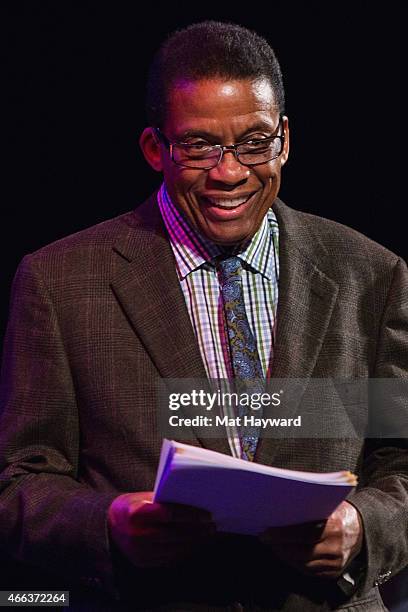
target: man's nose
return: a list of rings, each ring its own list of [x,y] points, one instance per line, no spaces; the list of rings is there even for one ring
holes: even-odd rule
[[[234,184],[248,178],[250,174],[250,170],[249,167],[245,166],[238,161],[233,150],[224,150],[222,158],[217,166],[209,170],[209,177],[216,181],[230,184]]]

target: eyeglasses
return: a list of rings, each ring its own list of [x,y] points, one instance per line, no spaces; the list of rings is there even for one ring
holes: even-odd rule
[[[212,146],[204,141],[194,143],[170,142],[164,134],[158,128],[154,128],[156,135],[170,151],[170,155],[173,162],[178,165],[184,167],[206,170],[216,167],[221,161],[225,151],[229,150],[233,152],[237,161],[244,165],[253,165],[264,164],[277,158],[282,152],[284,144],[284,134],[282,129],[282,117],[280,117],[278,126],[275,132],[272,136],[261,139],[255,139],[245,142],[227,146],[217,144]],[[281,130],[282,133],[278,135],[275,133]]]

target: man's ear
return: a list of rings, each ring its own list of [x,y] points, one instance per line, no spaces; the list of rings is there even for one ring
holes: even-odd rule
[[[143,131],[139,139],[139,144],[146,160],[153,169],[159,172],[163,170],[162,155],[162,150],[160,142],[157,135],[152,127],[146,127]]]
[[[289,133],[289,126],[288,119],[285,115],[282,118],[283,131],[285,136],[284,147],[280,157],[281,162],[281,166],[285,164],[288,158],[289,154],[289,146],[290,142]]]

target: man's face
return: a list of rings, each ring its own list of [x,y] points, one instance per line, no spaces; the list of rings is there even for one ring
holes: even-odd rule
[[[165,182],[171,199],[193,226],[212,241],[224,245],[234,245],[252,237],[259,227],[265,214],[272,204],[280,188],[281,167],[288,157],[288,127],[286,117],[283,123],[285,135],[285,148],[277,159],[254,166],[246,166],[237,161],[233,152],[227,150],[218,166],[208,170],[186,168],[178,166],[171,160],[169,152],[165,146],[161,145],[161,159]],[[255,81],[247,80],[227,81],[215,78],[206,80],[178,82],[171,90],[167,102],[167,115],[162,131],[171,142],[203,143],[230,145],[271,136],[278,128],[279,116],[270,82],[265,79]]]

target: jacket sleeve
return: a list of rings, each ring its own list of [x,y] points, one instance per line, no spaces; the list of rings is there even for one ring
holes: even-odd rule
[[[115,495],[95,491],[79,481],[79,425],[76,395],[69,364],[55,309],[46,286],[41,277],[38,258],[27,255],[20,264],[13,283],[10,316],[5,340],[0,391],[0,547],[17,560],[63,575],[70,581],[104,586],[110,591],[112,584],[112,571],[106,521],[107,510]]]
[[[401,260],[397,261],[381,322],[374,374],[375,379],[402,379],[403,393],[390,394],[389,403],[385,407],[391,417],[398,415],[401,431],[400,437],[371,438],[367,440],[363,471],[359,487],[356,492],[349,500],[359,511],[363,521],[365,536],[365,549],[367,565],[364,584],[366,589],[385,582],[408,565],[408,393],[408,276],[407,265]]]

